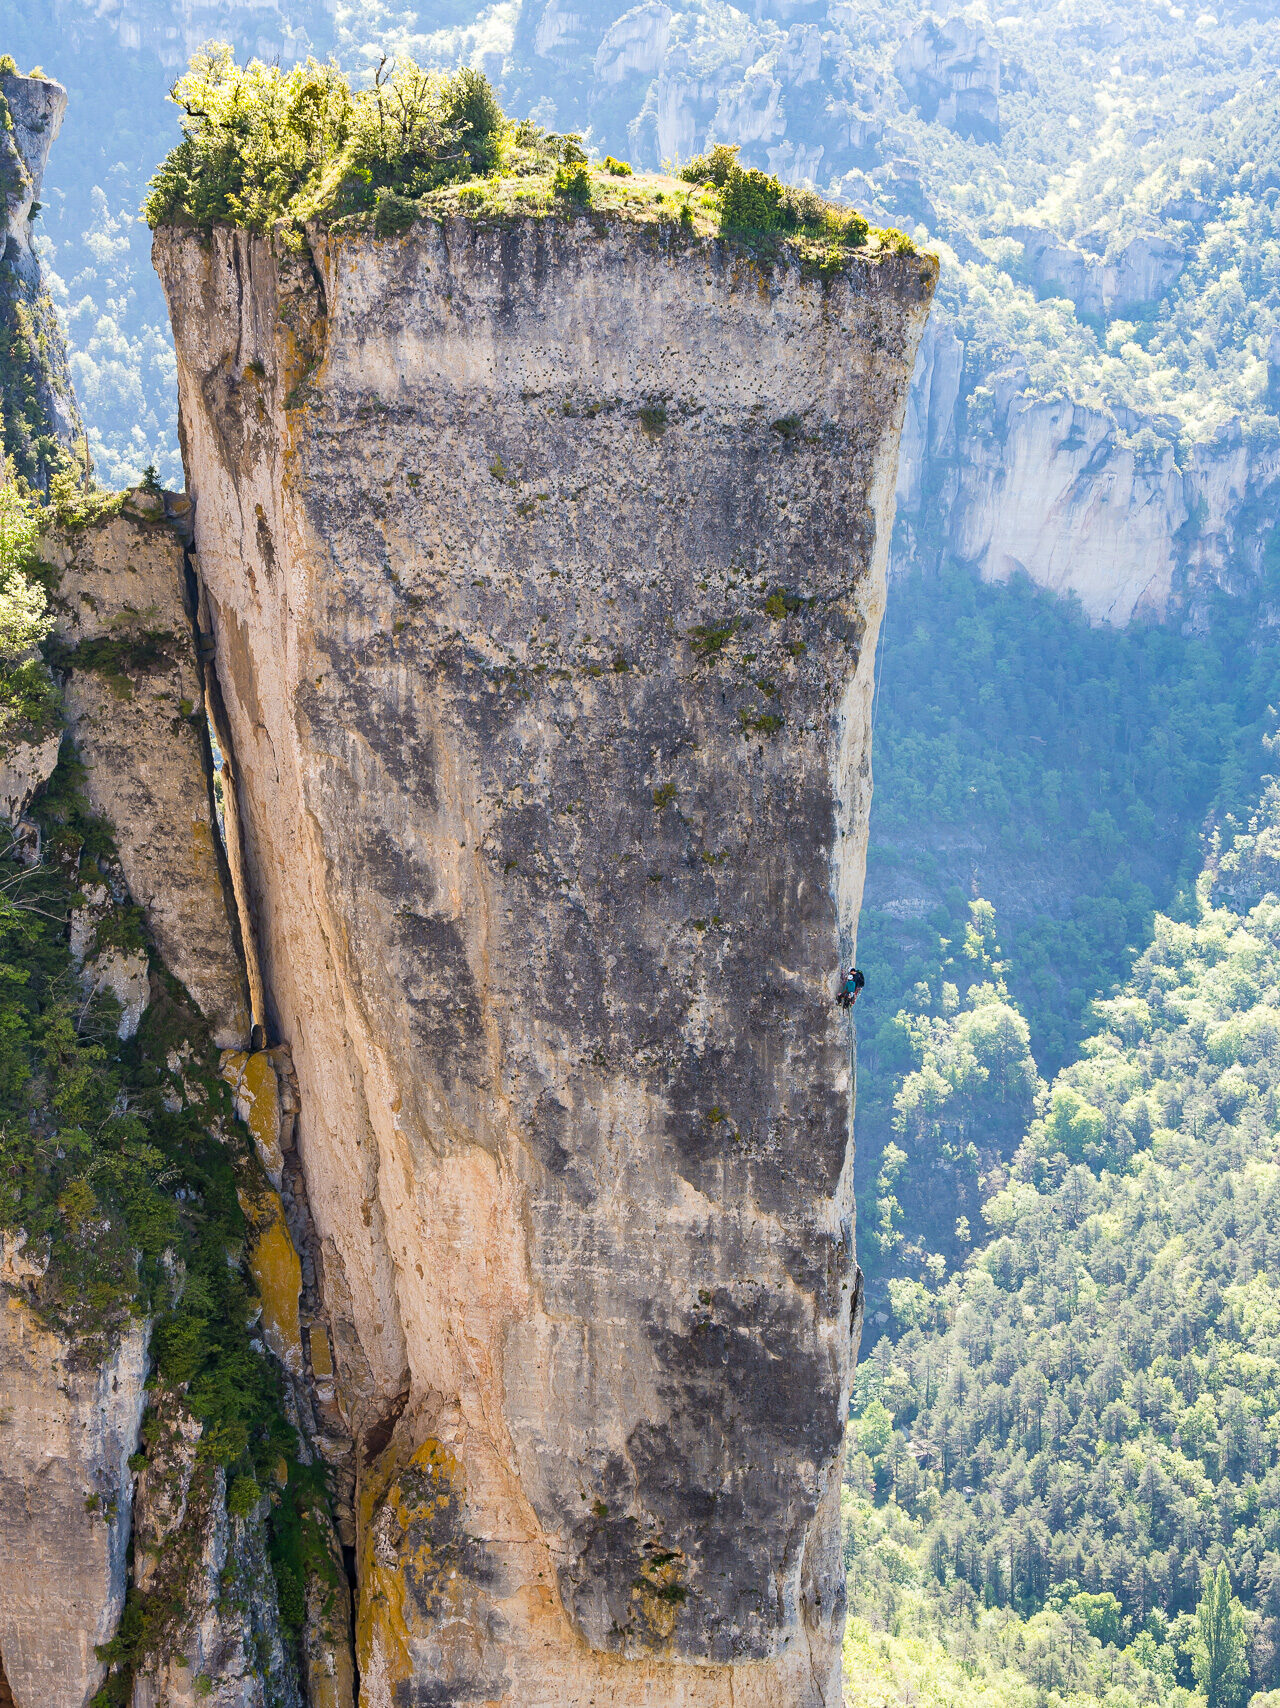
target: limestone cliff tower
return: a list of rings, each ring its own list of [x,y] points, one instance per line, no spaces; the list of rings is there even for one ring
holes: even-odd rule
[[[242,231],[157,232],[155,257],[172,310],[201,593],[233,750],[269,1033],[291,1046],[302,1106],[298,1140],[322,1252],[339,1396],[357,1445],[354,1532],[360,1698],[367,1708],[454,1703],[625,1708],[831,1708],[838,1701],[843,1585],[838,1529],[841,1441],[856,1334],[849,1025],[831,999],[856,926],[865,854],[872,672],[905,394],[935,275],[930,259],[884,251],[828,271],[659,221],[567,213],[490,220],[454,213],[389,238],[313,231],[301,255]]]
[[[83,456],[83,427],[72,392],[64,340],[33,243],[33,225],[48,157],[67,109],[66,89],[43,74],[19,76],[11,59],[0,63],[0,327],[8,338],[9,367],[0,386],[0,430],[5,455],[14,459],[16,472],[34,486],[44,488],[62,453],[72,449]]]

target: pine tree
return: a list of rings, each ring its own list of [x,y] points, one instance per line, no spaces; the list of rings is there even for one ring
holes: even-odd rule
[[[1197,1682],[1206,1695],[1208,1708],[1238,1708],[1243,1701],[1247,1678],[1246,1643],[1242,1604],[1232,1595],[1230,1580],[1225,1562],[1220,1562],[1197,1608],[1195,1633],[1191,1647],[1193,1667]]]

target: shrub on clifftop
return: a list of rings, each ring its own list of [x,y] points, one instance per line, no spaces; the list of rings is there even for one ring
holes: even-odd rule
[[[715,189],[719,194],[722,229],[732,232],[810,231],[858,248],[866,241],[870,230],[867,220],[854,210],[837,207],[812,193],[787,187],[775,176],[740,166],[738,147],[718,143],[705,154],[694,158],[681,169],[680,176],[687,182]]]
[[[255,61],[246,67],[236,65],[229,47],[218,45],[192,58],[190,70],[176,82],[171,97],[182,110],[183,141],[170,153],[151,184],[144,211],[152,227],[171,220],[206,228],[226,222],[263,232],[279,220],[373,210],[385,196],[418,197],[447,183],[495,168],[510,129],[487,78],[466,66],[450,76],[429,72],[410,61],[400,61],[369,88],[355,91],[338,68],[310,60],[287,71]]]
[[[419,219],[463,211],[474,217],[611,215],[678,227],[684,236],[727,235],[759,253],[787,247],[824,273],[841,271],[853,250],[912,251],[909,239],[874,239],[863,216],[738,162],[738,148],[721,145],[686,166],[679,176],[702,192],[692,195],[663,175],[638,174],[612,156],[593,166],[578,135],[555,135],[528,120],[515,124],[504,115],[484,75],[465,67],[450,75],[425,70],[406,58],[380,69],[371,88],[354,89],[339,68],[310,60],[286,72],[258,61],[238,67],[228,47],[216,45],[195,57],[170,96],[181,109],[183,137],[151,182],[145,210],[150,226],[181,225],[206,232],[223,223],[263,233],[284,225],[298,235],[307,223],[369,225],[379,238],[403,234]]]

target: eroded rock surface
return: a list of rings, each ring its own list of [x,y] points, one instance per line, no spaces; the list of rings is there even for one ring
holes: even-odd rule
[[[1036,229],[1023,233],[1027,264],[1040,296],[1068,296],[1083,314],[1106,318],[1148,310],[1172,287],[1183,267],[1184,249],[1174,241],[1155,233],[1138,233],[1126,239],[1112,254],[1095,253],[1060,238],[1054,232]]]
[[[856,927],[869,797],[869,711],[901,411],[934,276],[931,262],[895,256],[825,280],[710,244],[581,220],[489,229],[461,220],[389,242],[315,238],[312,257],[291,258],[244,234],[156,238],[177,341],[183,435],[204,587],[239,773],[239,798],[273,1028],[291,1047],[300,1096],[298,1143],[323,1259],[337,1393],[360,1443],[356,1522],[361,1700],[373,1708],[477,1700],[517,1704],[835,1704],[842,1602],[837,1493],[854,1315],[849,1034],[831,998]]]
[[[131,1325],[103,1364],[88,1360],[58,1334],[43,1325],[22,1296],[22,1286],[33,1275],[17,1240],[0,1236],[0,1563],[0,1664],[17,1708],[83,1708],[105,1675],[94,1648],[111,1639],[124,1606],[133,1479],[127,1462],[138,1446],[147,1368],[145,1325]]]
[[[1216,585],[1236,592],[1261,570],[1266,534],[1255,527],[1251,505],[1280,480],[1280,447],[1226,426],[1211,443],[1195,445],[1183,462],[1136,417],[1126,418],[1058,396],[1035,396],[1025,370],[1015,365],[975,386],[970,354],[947,322],[931,321],[922,342],[902,439],[894,570],[959,561],[988,580],[1001,582],[1020,572],[1055,593],[1077,596],[1091,620],[1122,625],[1134,618],[1162,618],[1179,605],[1189,613]]]
[[[68,728],[85,767],[85,795],[111,826],[130,895],[143,910],[165,964],[190,992],[222,1048],[247,1043],[250,1028],[248,994],[236,915],[210,791],[204,702],[190,618],[184,606],[184,546],[160,496],[142,493],[122,513],[84,528],[58,530],[45,536],[39,549],[58,574],[55,604]]]
[[[17,359],[24,369],[50,438],[68,447],[83,431],[71,387],[65,344],[33,244],[32,210],[39,197],[49,153],[65,114],[68,98],[64,87],[44,75],[23,76],[11,71],[0,71],[0,110],[7,121],[0,125],[0,321],[10,333],[20,332],[27,348]],[[29,425],[19,456],[23,472],[43,485],[49,470],[49,446],[31,442]]]
[[[12,828],[16,828],[39,789],[48,781],[57,765],[62,736],[61,729],[32,740],[19,740],[0,752],[0,817]]]
[[[178,1609],[161,1654],[149,1658],[134,1681],[131,1708],[305,1708],[286,1642],[268,1557],[263,1502],[234,1516],[228,1511],[225,1469],[198,1451],[202,1430],[175,1395],[160,1392],[148,1423],[148,1460],[137,1485],[134,1579],[143,1595],[159,1596]]]
[[[1000,63],[998,50],[978,24],[959,14],[943,22],[928,16],[905,40],[894,58],[894,68],[906,92],[925,118],[939,122],[963,136],[989,141],[999,138]]]

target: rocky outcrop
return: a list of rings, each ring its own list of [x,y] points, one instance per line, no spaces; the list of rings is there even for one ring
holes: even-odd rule
[[[881,258],[825,280],[712,243],[553,218],[494,230],[461,219],[389,242],[318,236],[300,259],[245,234],[156,236],[177,341],[184,450],[198,517],[199,565],[232,742],[271,1028],[290,1046],[299,1090],[298,1144],[319,1245],[337,1397],[359,1442],[355,1537],[361,1701],[376,1708],[417,1700],[828,1705],[839,1701],[839,1474],[854,1312],[848,1031],[830,997],[856,927],[869,792],[868,722],[899,422],[934,271],[917,257]]]
[[[0,71],[0,91],[7,105],[10,123],[0,131],[0,165],[3,171],[7,240],[23,252],[22,265],[34,274],[37,268],[31,249],[31,215],[33,205],[38,198],[49,153],[65,115],[67,100],[65,88],[44,76],[23,77],[14,72]]]
[[[989,141],[999,138],[1000,63],[998,51],[979,25],[960,15],[941,22],[928,16],[903,42],[894,59],[894,69],[905,91],[926,120],[935,121],[964,136]]]
[[[125,1601],[133,1476],[128,1461],[138,1447],[147,1366],[145,1326],[133,1324],[101,1366],[78,1357],[76,1347],[42,1324],[23,1296],[23,1287],[41,1271],[24,1257],[21,1240],[0,1234],[0,1573],[0,1678],[6,1678],[15,1708],[84,1708],[105,1673],[94,1651],[113,1635]]]
[[[159,1597],[175,1609],[162,1651],[149,1658],[135,1678],[131,1708],[308,1708],[284,1642],[275,1581],[269,1565],[262,1499],[235,1515],[229,1513],[225,1470],[199,1452],[201,1429],[173,1396],[162,1394],[148,1423],[149,1459],[138,1480],[134,1579],[143,1596]]]
[[[50,150],[67,108],[66,90],[44,76],[22,77],[11,71],[0,71],[0,148],[0,324],[10,337],[10,361],[17,357],[25,384],[14,384],[12,372],[0,402],[6,453],[15,458],[19,472],[35,484],[46,484],[56,444],[68,448],[83,431],[72,394],[63,338],[32,245],[32,219]]]
[[[0,751],[0,817],[11,829],[15,829],[40,788],[48,781],[57,765],[63,732],[59,729],[32,740],[19,740]]]
[[[1268,365],[1241,391],[1213,384],[1214,406],[1148,383],[1148,354],[1133,355],[1118,319],[1153,320],[1162,329],[1150,353],[1159,369],[1186,333],[1185,266],[1213,279],[1221,269],[1208,250],[1216,210],[1231,224],[1220,181],[1189,157],[1142,193],[1117,189],[1089,166],[1090,127],[1061,140],[1062,183],[1034,207],[1015,189],[1013,204],[972,186],[1001,183],[1000,103],[1016,93],[1027,140],[1007,145],[1046,164],[1060,156],[1043,119],[1054,103],[1022,100],[1057,53],[1047,12],[1035,23],[900,10],[873,23],[860,7],[838,8],[822,21],[804,0],[735,11],[731,26],[685,4],[524,0],[504,77],[529,103],[547,98],[565,129],[589,123],[597,145],[646,166],[688,158],[715,142],[744,143],[743,160],[852,203],[873,221],[947,242],[958,260],[933,323],[940,369],[922,355],[911,406],[946,452],[904,440],[895,570],[959,560],[991,580],[1023,570],[1048,588],[1078,595],[1093,620],[1120,622],[1177,608],[1197,621],[1206,587],[1256,588],[1264,537],[1275,509],[1266,423],[1225,425],[1193,445],[1219,406],[1225,416],[1251,394],[1273,415],[1280,409],[1280,361],[1264,342],[1254,354]],[[1107,76],[1121,36],[1148,77],[1165,49],[1134,39],[1132,18],[1061,38],[1064,74],[1076,82],[1092,62]],[[1023,293],[1072,301],[1059,335]],[[939,124],[985,146],[964,169]],[[1028,354],[1021,319],[1029,311],[1039,327]],[[1026,165],[1006,158],[1014,182]]]
[[[1040,296],[1064,296],[1071,299],[1081,314],[1097,317],[1121,316],[1152,307],[1176,281],[1186,260],[1183,245],[1157,233],[1134,234],[1110,256],[1091,252],[1065,240],[1052,231],[1032,230],[1021,233],[1028,272]]]
[[[69,731],[85,767],[84,787],[91,806],[110,823],[129,892],[142,911],[165,964],[189,991],[222,1048],[245,1044],[250,1030],[249,1001],[237,913],[215,814],[205,703],[192,625],[185,603],[186,570],[181,524],[190,512],[185,500],[165,500],[158,494],[133,494],[121,512],[89,527],[54,529],[39,547],[56,574],[57,658]]]
[[[673,13],[661,0],[646,0],[625,13],[606,32],[596,52],[594,70],[598,82],[607,88],[637,77],[650,76],[661,67],[666,55]]]
[[[1051,591],[1076,596],[1092,620],[1123,624],[1135,617],[1164,617],[1175,603],[1190,611],[1211,586],[1237,589],[1260,572],[1266,536],[1257,526],[1252,504],[1280,480],[1280,446],[1246,440],[1238,426],[1225,427],[1212,442],[1195,446],[1182,462],[1148,424],[1063,398],[1037,396],[1017,366],[992,373],[968,367],[965,348],[944,317],[930,323],[920,349],[903,434],[893,571],[950,560],[970,565],[986,580],[1001,581],[1020,571]]]

